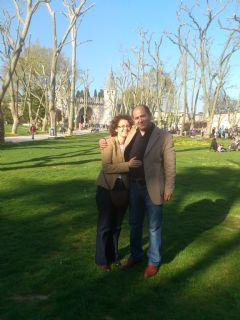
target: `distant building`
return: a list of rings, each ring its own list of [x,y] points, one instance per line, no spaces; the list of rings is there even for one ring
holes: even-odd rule
[[[101,126],[105,126],[109,125],[111,120],[113,117],[116,104],[116,88],[113,73],[111,68],[103,91],[103,98],[95,97],[88,97],[86,101],[81,97],[77,98],[76,105],[76,116],[75,120],[77,128],[79,123],[92,125],[97,124]],[[240,113],[234,113],[230,114],[215,114],[213,119],[213,123],[212,127],[219,128],[229,128],[235,126],[240,126]],[[174,122],[180,129],[183,120],[183,111],[173,115],[178,120]],[[204,115],[201,111],[195,115],[195,121],[201,122],[204,121]],[[159,117],[157,111],[154,115],[156,121]],[[166,118],[163,111],[162,117]],[[66,112],[62,113],[66,115]]]
[[[240,113],[223,113],[221,114],[215,114],[213,118],[212,129],[213,127],[218,128],[227,128],[236,127],[234,126],[240,127]],[[201,112],[200,112],[195,115],[195,121],[198,122],[204,122],[205,120],[204,114]],[[181,127],[183,119],[183,112],[179,112],[177,116],[178,118],[178,127]],[[186,118],[186,122],[188,122],[187,120]]]
[[[116,101],[116,94],[115,83],[113,73],[111,69],[106,82],[104,90],[104,98],[98,98],[88,97],[86,102],[82,97],[77,99],[76,106],[77,113],[76,116],[76,123],[84,123],[84,108],[86,113],[85,117],[86,123],[91,125],[96,124],[103,126],[109,125],[111,120],[113,116],[113,111],[115,107]]]
[[[212,127],[219,128],[230,128],[236,126],[240,127],[240,113],[225,113],[221,114],[215,114],[214,116],[213,123]]]

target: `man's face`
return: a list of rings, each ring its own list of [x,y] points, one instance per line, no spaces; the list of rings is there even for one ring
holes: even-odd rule
[[[149,126],[151,122],[151,116],[147,113],[143,107],[136,107],[133,111],[133,119],[136,126],[141,131],[146,131],[146,130]]]

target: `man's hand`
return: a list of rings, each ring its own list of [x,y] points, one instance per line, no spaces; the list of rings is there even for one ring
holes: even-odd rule
[[[141,160],[137,160],[136,157],[132,157],[134,158],[131,158],[128,162],[130,168],[136,168],[142,166],[142,162]]]
[[[170,193],[164,192],[163,196],[163,200],[165,201],[169,201],[171,198],[172,194]]]
[[[105,149],[108,145],[107,140],[104,138],[103,138],[99,140],[99,146],[101,150]]]

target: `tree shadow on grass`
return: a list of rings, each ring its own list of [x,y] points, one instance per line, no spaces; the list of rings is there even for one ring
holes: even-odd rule
[[[223,239],[221,246],[217,244],[213,243],[212,248],[207,254],[200,256],[198,261],[191,265],[180,268],[170,275],[166,274],[165,269],[161,275],[161,269],[155,278],[146,280],[138,273],[143,270],[137,270],[128,274],[122,273],[108,275],[101,279],[99,279],[94,288],[92,296],[93,301],[92,310],[97,310],[97,315],[103,319],[106,317],[114,319],[120,319],[124,314],[124,319],[177,319],[198,319],[213,320],[211,319],[237,320],[239,316],[240,306],[238,299],[239,281],[239,275],[233,275],[227,284],[222,285],[222,279],[215,279],[214,283],[211,285],[209,278],[209,269],[220,261],[231,252],[239,249],[240,237],[239,234],[227,239]],[[205,284],[201,287],[193,289],[194,283],[199,275],[204,275],[206,272]],[[84,320],[88,317],[92,320],[90,309],[86,309],[82,314],[78,304],[78,312],[82,315]],[[113,286],[120,285],[117,289],[112,290],[112,295],[109,289]],[[108,303],[106,297],[107,292],[109,294]],[[119,282],[118,277],[121,277],[121,283]],[[229,287],[229,291],[223,289]],[[210,246],[207,242],[205,246]]]
[[[2,317],[8,319],[37,319],[56,319],[164,319],[185,319],[192,313],[196,319],[237,319],[235,314],[237,308],[225,292],[212,288],[210,294],[200,289],[194,291],[194,296],[190,295],[186,286],[191,284],[196,274],[207,272],[214,263],[228,254],[240,244],[239,234],[231,238],[223,239],[220,247],[214,243],[206,243],[209,249],[207,254],[200,256],[195,264],[176,268],[174,258],[206,232],[223,223],[232,205],[240,195],[239,176],[236,171],[228,168],[195,168],[180,172],[174,199],[165,207],[164,220],[164,259],[163,270],[171,270],[172,274],[160,272],[154,279],[144,280],[143,275],[144,264],[140,264],[128,272],[116,269],[109,273],[102,274],[94,264],[96,223],[95,194],[94,181],[75,180],[47,185],[34,183],[29,180],[29,185],[17,186],[15,190],[3,192],[3,207],[8,206],[1,218],[1,267]],[[41,295],[46,297],[45,301],[35,298]],[[26,212],[21,212],[21,204],[25,207]],[[16,202],[14,207],[11,203],[13,196]],[[238,286],[232,282],[228,286]],[[237,274],[232,280],[239,279]],[[212,199],[208,194],[215,194]]]
[[[232,319],[237,320],[240,309],[240,305],[237,297],[240,287],[238,274],[232,275],[227,284],[222,285],[223,278],[211,279],[211,268],[217,264],[234,251],[240,250],[240,236],[239,232],[223,238],[219,237],[220,243],[212,240],[209,244],[208,237],[204,237],[205,231],[210,231],[223,224],[233,204],[238,198],[240,193],[239,174],[234,170],[227,168],[206,168],[202,169],[197,167],[193,169],[188,169],[178,175],[179,184],[176,189],[174,200],[167,205],[164,216],[164,253],[163,274],[161,270],[154,279],[144,280],[143,275],[144,264],[139,265],[128,272],[115,271],[85,285],[86,296],[91,296],[89,307],[81,300],[75,308],[75,312],[81,315],[82,319],[92,319],[96,317],[103,319],[174,319],[207,319],[211,320],[220,318],[225,320]],[[176,267],[173,259],[177,256],[191,244],[202,237],[206,244],[204,253],[200,254],[194,263],[184,264],[184,259],[180,260],[180,266]],[[206,273],[206,280],[202,287],[193,290],[197,275]],[[231,260],[227,259],[228,263],[227,267],[231,268]],[[224,286],[229,287],[229,291],[224,291]],[[80,292],[76,291],[74,295],[78,296]],[[80,305],[86,307],[81,310]],[[189,204],[184,205],[185,201]]]
[[[69,152],[69,151],[59,154],[52,154],[39,157],[32,157],[26,160],[22,160],[11,162],[3,163],[2,161],[0,171],[8,171],[22,169],[41,167],[51,166],[72,165],[81,164],[100,160],[99,152],[96,151],[96,146],[79,151],[75,151]],[[84,157],[89,155],[93,156],[94,155],[98,155],[98,158],[94,159],[88,159],[73,161],[74,158]],[[67,149],[64,147],[64,151]],[[55,162],[60,161],[62,162]]]
[[[1,144],[0,146],[0,150],[11,150],[9,149],[18,150],[24,149],[28,150],[30,148],[34,150],[35,149],[42,149],[40,148],[49,149],[54,149],[56,150],[60,148],[60,150],[63,146],[68,149],[78,147],[85,147],[85,144],[86,140],[97,149],[98,147],[98,140],[102,137],[107,135],[101,133],[95,136],[88,135],[84,135],[72,136],[68,138],[64,138],[60,137],[56,139],[28,141],[24,142],[14,143],[9,143]]]
[[[196,167],[185,171],[177,176],[176,188],[173,201],[166,205],[164,219],[164,255],[163,262],[167,263],[173,260],[176,255],[177,255],[193,241],[206,231],[224,222],[230,210],[233,203],[238,199],[240,192],[240,174],[229,168],[206,168]],[[195,198],[198,194],[199,201],[192,200],[190,204],[184,205],[185,202],[189,202],[188,198]],[[212,194],[212,199],[209,198],[209,194]]]
[[[49,167],[53,167],[71,165],[80,165],[92,162],[96,162],[99,161],[99,158],[83,160],[65,162],[58,162],[60,163],[52,162],[52,161],[56,160],[56,157],[51,157],[53,156],[49,157],[44,157],[38,158],[37,163],[30,165],[26,166],[28,165],[22,166],[23,165],[18,166],[15,166],[0,168],[0,171],[7,171],[29,169],[40,168]],[[68,157],[66,158],[70,160],[70,157]],[[32,160],[28,160],[31,162],[32,162]]]
[[[6,241],[9,235],[21,235],[19,239],[22,243],[22,249],[32,245],[34,251],[34,245],[27,240],[33,238],[40,244],[41,242],[49,247],[61,241],[65,237],[65,233],[87,231],[89,226],[91,229],[95,223],[95,206],[92,200],[95,195],[95,185],[93,181],[83,180],[75,180],[50,184],[38,183],[30,179],[29,183],[18,181],[15,186],[17,188],[10,191],[1,191],[1,209],[2,213],[1,218],[1,237],[5,237],[0,245],[9,244],[9,248],[19,244],[14,241],[10,244],[11,238]],[[45,243],[44,238],[46,235],[50,235],[51,241]],[[22,231],[27,229],[27,233]],[[27,258],[29,254],[25,252]],[[13,260],[16,257],[12,256]],[[27,239],[25,244],[25,238]]]
[[[2,150],[17,149],[30,149],[28,148],[34,149],[43,147],[50,147],[54,149],[56,148],[57,150],[58,146],[65,142],[64,139],[59,138],[56,140],[46,140],[48,139],[40,140],[28,141],[13,143],[15,142],[7,142],[2,145],[0,145],[0,149]]]
[[[16,182],[15,189],[1,192],[1,202],[0,207],[1,211],[0,224],[0,259],[1,263],[0,270],[0,318],[13,319],[44,319],[41,315],[36,316],[36,310],[31,314],[32,305],[39,305],[58,289],[58,285],[62,286],[62,281],[68,282],[65,276],[69,276],[74,265],[80,259],[83,265],[93,263],[95,231],[96,219],[95,205],[92,200],[95,194],[95,185],[93,181],[83,180],[78,180],[49,184],[38,183],[31,180],[27,183]],[[26,303],[28,307],[26,313]]]
[[[201,146],[198,147],[194,147],[181,149],[181,148],[176,150],[176,153],[185,152],[189,152],[187,151],[192,152],[202,150],[207,150],[210,148],[206,146],[199,147]]]
[[[211,199],[203,199],[186,206],[183,211],[181,211],[179,215],[174,217],[172,220],[168,221],[166,229],[166,236],[165,238],[166,246],[164,250],[164,255],[163,262],[168,263],[170,262],[195,239],[200,235],[206,231],[222,223],[225,219],[228,214],[230,207],[230,203],[223,199],[209,200]],[[172,228],[174,223],[174,229]],[[173,232],[170,230],[175,230]],[[166,216],[166,220],[168,219]]]

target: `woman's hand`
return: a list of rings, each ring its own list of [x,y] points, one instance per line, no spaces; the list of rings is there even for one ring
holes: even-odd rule
[[[164,201],[169,201],[171,199],[172,195],[173,194],[165,192],[164,191],[163,196]]]
[[[128,162],[130,168],[137,168],[141,166],[142,166],[142,162],[141,160],[137,160],[136,157],[132,157],[134,158],[131,158]]]
[[[99,146],[101,150],[105,149],[108,145],[107,140],[104,138],[103,138],[99,140]]]

